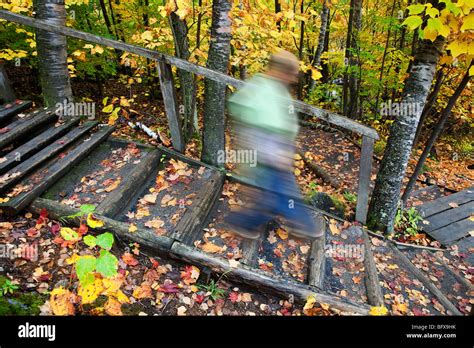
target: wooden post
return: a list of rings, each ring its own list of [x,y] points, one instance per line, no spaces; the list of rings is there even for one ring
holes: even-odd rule
[[[173,146],[177,151],[182,152],[184,151],[184,145],[181,124],[177,102],[176,94],[171,67],[170,65],[161,61],[156,61],[162,94],[167,118],[172,140]]]
[[[8,103],[14,101],[16,98],[9,81],[5,71],[4,65],[4,61],[0,61],[0,104],[4,103]]]
[[[374,139],[367,136],[362,136],[362,147],[360,161],[358,188],[357,204],[356,209],[356,220],[364,224],[366,223],[367,214],[368,210],[368,203],[370,186],[371,176],[372,162],[374,143]]]

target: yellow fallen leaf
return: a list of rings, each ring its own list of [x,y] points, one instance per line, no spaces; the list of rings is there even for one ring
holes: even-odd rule
[[[287,232],[283,229],[282,228],[278,228],[278,231],[277,229],[276,233],[282,240],[286,240],[288,237],[288,232]]]
[[[115,299],[111,297],[109,297],[108,300],[104,306],[104,308],[107,314],[114,316],[121,316],[122,314],[121,306],[120,302]]]
[[[336,222],[335,224],[332,220],[331,223],[329,225],[330,232],[334,235],[336,235],[340,234],[339,228],[337,227]]]
[[[108,186],[105,189],[106,192],[110,192],[116,189],[119,185],[121,181],[120,177],[119,179],[118,179],[113,182]]]
[[[104,226],[104,222],[96,218],[95,217],[92,213],[89,213],[87,217],[87,225],[92,228],[99,228]]]
[[[388,314],[388,310],[386,307],[382,306],[372,306],[369,312],[369,315],[376,316],[383,316]]]
[[[53,314],[61,316],[70,315],[74,315],[75,311],[74,304],[76,301],[76,296],[72,292],[62,287],[60,287],[53,290],[50,295],[50,306]]]
[[[221,251],[222,248],[221,247],[210,242],[208,242],[203,245],[202,246],[202,250],[206,252],[212,253],[216,253],[220,251]]]
[[[92,283],[84,287],[80,285],[79,284],[78,294],[81,298],[82,305],[83,304],[89,304],[94,302],[102,292],[104,290],[103,286],[102,281],[101,279],[94,279],[96,280]]]
[[[137,229],[136,225],[132,223],[131,225],[130,223],[129,229],[128,231],[132,233],[136,232],[137,230]]]
[[[316,298],[313,296],[309,296],[307,299],[307,300],[303,309],[303,311],[305,311],[313,308],[315,303],[316,303]]]

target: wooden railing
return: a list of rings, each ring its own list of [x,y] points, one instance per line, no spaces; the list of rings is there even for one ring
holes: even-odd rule
[[[238,88],[242,88],[249,83],[224,74],[157,51],[88,33],[63,26],[55,26],[41,20],[9,12],[4,10],[0,10],[0,18],[5,20],[39,29],[56,33],[139,55],[156,61],[167,119],[174,148],[183,152],[184,145],[176,95],[171,66],[199,75],[218,82]],[[340,115],[312,106],[300,101],[291,101],[297,111],[323,120],[329,123],[362,135],[362,147],[360,163],[356,212],[356,220],[365,224],[367,215],[374,141],[380,138],[374,129]]]

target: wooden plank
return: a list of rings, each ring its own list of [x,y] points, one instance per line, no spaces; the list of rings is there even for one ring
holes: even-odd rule
[[[474,231],[474,222],[468,218],[461,220],[433,231],[429,232],[430,237],[431,236],[441,243],[445,245],[449,245],[458,240],[464,237],[468,236],[471,231]]]
[[[97,213],[108,217],[113,218],[123,211],[137,190],[139,190],[150,175],[153,170],[158,166],[160,160],[161,152],[158,150],[154,150],[146,155],[144,159],[141,160],[127,176],[122,184],[119,188],[111,192],[99,205],[96,209]]]
[[[114,129],[114,127],[106,127],[102,127],[102,128],[80,143],[78,144],[62,158],[56,158],[42,166],[38,171],[44,171],[47,173],[41,181],[29,191],[23,192],[14,197],[7,202],[0,204],[0,208],[7,214],[16,214],[29,205],[34,199],[38,197],[46,190],[50,187],[66,173],[76,164],[86,156],[96,147],[107,138]]]
[[[0,174],[10,169],[21,162],[29,158],[33,154],[35,153],[46,145],[55,140],[79,122],[79,119],[77,118],[63,124],[57,127],[52,126],[48,129],[36,137],[19,147],[15,149],[3,157],[7,160],[0,163]]]
[[[72,29],[67,27],[51,25],[44,21],[13,13],[4,10],[0,10],[0,18],[13,22],[48,31],[80,39],[124,51],[129,52],[154,60],[175,66],[180,69],[200,75],[215,81],[236,87],[241,88],[249,83],[234,78],[227,75],[186,61],[157,51],[133,45]],[[300,101],[294,101],[282,100],[282,102],[288,105],[293,104],[296,111],[320,118],[332,124],[348,129],[352,131],[371,138],[375,140],[379,139],[377,132],[372,128],[345,117],[304,103]]]
[[[322,237],[317,239],[312,242],[310,251],[308,259],[309,264],[308,275],[308,281],[309,285],[315,286],[317,288],[322,290],[324,286],[325,270],[326,261],[325,254],[325,249],[327,228],[327,224],[323,217],[318,214],[316,218],[320,219],[320,223],[324,224],[324,233]]]
[[[452,208],[449,204],[451,203],[455,203],[459,205],[464,204],[470,201],[474,200],[474,185],[469,188],[447,196],[444,196],[435,200],[429,202],[416,207],[416,208],[425,219],[431,216]]]
[[[212,271],[220,274],[225,273],[227,279],[245,284],[259,290],[274,293],[286,297],[292,293],[297,303],[305,303],[311,295],[320,303],[325,303],[334,308],[338,309],[346,314],[353,313],[368,315],[370,308],[368,305],[355,303],[339,296],[323,292],[316,288],[296,281],[268,274],[262,271],[240,264],[236,267],[231,267],[227,259],[209,254],[192,247],[183,244],[177,241],[171,246],[170,255],[179,260],[188,262],[191,264],[210,268]]]
[[[369,304],[373,306],[384,306],[384,300],[380,283],[373,253],[371,248],[372,244],[367,233],[365,229],[361,229],[361,231],[364,243],[364,253],[365,283],[367,294]]]
[[[423,283],[426,288],[432,293],[447,310],[451,312],[447,314],[454,315],[463,315],[436,286],[406,257],[395,245],[389,241],[387,241],[390,247],[405,267],[406,268]]]
[[[47,108],[47,109],[30,113],[27,117],[18,120],[10,124],[6,128],[10,130],[0,135],[0,149],[1,149],[10,144],[19,138],[22,137],[28,136],[28,133],[33,132],[37,130],[39,126],[54,120],[57,116],[54,112],[54,108]]]
[[[173,145],[176,150],[183,153],[185,144],[183,139],[181,123],[178,107],[176,94],[171,67],[170,65],[162,62],[157,62],[157,68],[160,81],[160,86],[165,107],[165,111],[167,118]]]
[[[468,217],[474,213],[474,201],[470,202],[459,206],[459,207],[448,210],[435,215],[430,216],[428,219],[421,221],[420,225],[425,232],[429,233],[440,228],[461,220]]]
[[[187,208],[183,216],[176,226],[175,230],[171,235],[171,237],[191,246],[203,229],[203,225],[208,215],[209,214],[221,193],[224,181],[224,177],[221,172],[211,171],[207,179],[203,177],[206,180],[200,189],[196,194],[195,202],[191,208]]]
[[[474,236],[470,236],[470,237],[463,239],[454,244],[458,246],[461,251],[465,252],[469,251],[470,248],[474,248]]]
[[[372,165],[374,143],[374,139],[370,138],[366,136],[363,136],[362,141],[362,148],[360,158],[359,176],[358,187],[357,203],[356,208],[356,220],[364,224],[366,223],[368,208],[368,204],[370,188]]]
[[[267,235],[268,229],[268,225],[267,223],[265,230],[262,227],[262,232],[259,236],[259,238],[254,240],[248,239],[243,239],[241,248],[242,252],[242,256],[240,262],[248,266],[253,268],[258,266],[258,255],[260,247],[264,239]]]
[[[27,109],[32,106],[32,102],[30,101],[21,101],[21,100],[17,102],[14,101],[9,104],[5,104],[1,106],[0,107],[0,124],[2,127],[11,119],[16,115]],[[11,107],[7,108],[6,105],[11,105]]]
[[[130,225],[126,223],[114,220],[102,215],[94,213],[95,217],[103,222],[105,226],[96,228],[93,231],[102,232],[109,231],[114,233],[119,238],[127,240],[132,240],[139,243],[144,248],[148,248],[161,255],[166,256],[173,242],[173,240],[165,236],[158,236],[153,230],[138,228],[133,234],[129,232]],[[34,213],[39,214],[43,208],[47,210],[50,218],[57,220],[80,212],[79,208],[74,208],[51,200],[40,198],[36,198],[31,204],[28,209]],[[66,219],[72,226],[79,226],[80,222],[79,218]]]
[[[39,166],[48,159],[59,153],[70,144],[74,142],[88,132],[99,123],[96,121],[90,121],[79,127],[75,128],[59,139],[46,147],[28,159],[18,165],[2,176],[0,182],[0,192],[3,192],[19,181],[22,178]]]

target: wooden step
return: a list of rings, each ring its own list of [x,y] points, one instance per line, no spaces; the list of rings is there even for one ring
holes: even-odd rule
[[[67,132],[70,128],[78,123],[80,119],[74,119],[63,124],[57,127],[53,125],[45,131],[31,140],[4,156],[3,160],[0,164],[0,174],[1,174],[9,170],[18,164],[26,160],[42,148],[58,138],[60,136]]]
[[[435,215],[430,216],[428,219],[422,221],[421,224],[423,227],[423,231],[430,233],[430,232],[438,229],[461,220],[468,218],[473,214],[474,210],[474,200],[469,202],[455,208],[444,211]]]
[[[99,123],[96,121],[91,121],[73,129],[65,135],[43,149],[25,161],[14,167],[0,178],[0,192],[4,192],[22,178],[40,165],[48,159],[59,153],[68,146],[88,132]]]
[[[431,216],[452,208],[453,203],[459,205],[464,204],[470,201],[474,200],[474,186],[469,188],[447,196],[444,196],[435,200],[426,203],[416,207],[416,208],[425,219]]]
[[[29,181],[33,186],[31,189],[20,193],[11,198],[6,202],[0,204],[0,209],[9,214],[16,214],[30,204],[34,199],[38,197],[58,180],[89,153],[109,136],[113,132],[114,127],[105,126],[100,128],[97,132],[86,138],[84,137],[68,148],[64,157],[57,157],[52,159],[39,168],[36,172],[25,178],[17,185],[27,185]],[[40,174],[45,174],[41,178]]]
[[[471,217],[467,217],[464,219],[456,222],[433,231],[429,232],[430,236],[431,236],[444,245],[451,245],[456,241],[462,238],[469,236],[470,232],[474,231],[474,221],[469,218]]]
[[[15,116],[22,112],[23,111],[31,107],[32,103],[31,101],[23,101],[20,100],[9,103],[10,104],[5,104],[0,106],[0,127],[2,127],[10,120]]]
[[[119,188],[111,192],[99,205],[96,210],[97,213],[108,217],[113,218],[123,211],[129,203],[131,198],[141,190],[144,184],[158,165],[160,160],[161,154],[160,150],[153,150],[151,153],[147,154],[145,158],[133,169],[125,179],[125,180]]]
[[[204,184],[196,194],[196,199],[195,203],[191,209],[187,208],[186,212],[176,226],[174,233],[172,234],[172,238],[182,242],[185,244],[190,245],[197,239],[203,228],[204,222],[221,193],[224,181],[224,176],[222,172],[216,171],[210,171],[209,176]]]
[[[55,108],[47,108],[40,111],[38,110],[29,114],[26,118],[19,119],[9,124],[3,128],[7,132],[0,134],[0,149],[12,143],[16,140],[20,138],[28,138],[30,134],[36,131],[38,127],[54,120],[58,117],[54,112]]]

